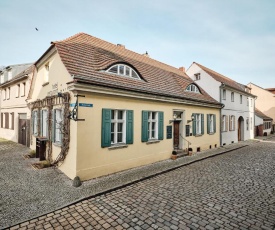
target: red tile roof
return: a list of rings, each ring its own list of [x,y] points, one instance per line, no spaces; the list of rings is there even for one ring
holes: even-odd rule
[[[259,117],[264,119],[265,120],[273,120],[273,119],[269,117],[259,110],[260,109],[255,108],[255,115],[257,115]]]
[[[245,86],[225,76],[210,69],[198,63],[194,62],[194,64],[198,65],[198,66],[211,76],[217,81],[225,84],[233,88],[241,91],[245,91]]]
[[[134,91],[180,98],[205,102],[219,105],[219,103],[208,95],[204,90],[200,88],[202,94],[184,91],[189,84],[194,83],[184,72],[176,68],[160,62],[153,59],[129,50],[123,47],[115,45],[84,33],[79,33],[64,40],[52,42],[52,43],[56,48],[65,66],[70,74],[75,76],[73,78],[86,83],[97,85]],[[107,73],[104,71],[111,66],[117,63],[125,63],[134,67],[142,77],[142,80],[139,80]]]

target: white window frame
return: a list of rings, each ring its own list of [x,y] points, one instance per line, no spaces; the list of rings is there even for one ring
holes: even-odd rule
[[[209,131],[210,133],[214,133],[214,115],[212,114],[210,114],[209,119],[209,123],[210,127]]]
[[[126,110],[111,110],[111,145],[120,144],[125,144],[126,142]],[[118,141],[118,138],[119,134],[123,134],[122,135],[121,141]],[[123,125],[122,126],[122,131],[118,131],[119,127],[119,124]],[[120,118],[118,116],[120,112],[122,112],[122,119],[118,119]],[[113,126],[113,131],[112,129]]]
[[[195,78],[196,81],[201,79],[201,77],[200,73],[196,73],[198,74],[194,74]]]
[[[42,118],[41,121],[41,132],[42,130],[41,136],[46,137],[48,136],[48,124],[47,126],[48,122],[47,123],[48,119],[48,110],[41,110],[42,115],[41,118]]]
[[[230,117],[230,131],[234,131],[235,129],[235,117],[236,116],[232,115]]]
[[[38,125],[37,127],[38,121],[38,111],[33,111],[33,135],[37,136],[38,134]]]
[[[62,142],[61,137],[62,120],[62,110],[60,109],[55,109],[54,116],[55,127],[54,130],[54,142],[56,143],[60,143]]]
[[[234,102],[234,92],[231,92],[231,102]]]
[[[201,127],[202,129],[201,124],[201,114],[195,114],[196,128],[196,135],[201,135],[202,134],[202,130]]]
[[[158,140],[158,119],[159,113],[155,111],[149,111],[148,114],[148,140]],[[154,119],[153,117],[154,114]]]
[[[106,70],[106,72],[118,75],[123,76],[130,78],[136,79],[140,80],[141,79],[138,73],[131,67],[127,65],[123,64],[117,64],[110,67],[110,68]],[[116,72],[112,71],[110,71],[110,70],[115,67],[117,67],[117,71]],[[120,71],[121,69],[122,71],[122,72]],[[126,73],[128,72],[129,74]],[[129,71],[126,71],[127,70]]]
[[[8,70],[8,81],[12,79],[12,71],[10,70]]]
[[[25,96],[26,85],[25,81],[23,84],[22,82],[21,93],[21,97]]]
[[[7,88],[7,92],[6,99],[9,100],[10,98],[10,87]]]
[[[20,93],[20,84],[17,84],[16,97],[17,99],[19,97]]]
[[[6,100],[6,90],[5,88],[2,92],[3,98],[3,100]]]
[[[186,91],[197,93],[201,93],[200,92],[197,86],[193,84],[191,84],[187,86]]]
[[[49,81],[49,67],[50,69],[49,65],[49,61],[46,65],[45,63],[44,69],[45,68],[44,72],[45,71],[44,79],[44,83],[48,83]]]
[[[226,130],[226,115],[223,115],[222,118],[222,131],[225,132]]]
[[[225,100],[226,100],[226,89],[223,89],[222,94],[222,99]]]
[[[9,113],[9,129],[12,129],[12,125],[13,119],[12,121],[13,115],[12,113]]]

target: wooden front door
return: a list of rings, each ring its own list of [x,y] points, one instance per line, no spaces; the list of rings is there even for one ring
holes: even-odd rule
[[[173,134],[174,140],[174,149],[179,149],[179,127],[180,121],[174,121],[174,134],[173,132],[174,136]]]
[[[29,134],[30,120],[26,119],[19,119],[18,132],[18,143],[19,143],[28,147],[30,146],[30,136]]]

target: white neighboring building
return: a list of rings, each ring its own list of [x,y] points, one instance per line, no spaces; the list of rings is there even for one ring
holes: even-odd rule
[[[24,64],[20,65],[14,65],[7,67],[2,71],[0,73],[1,82],[0,85],[0,115],[1,120],[0,129],[0,137],[16,142],[20,143],[29,147],[30,145],[30,111],[27,105],[26,101],[29,91],[34,69],[34,66],[30,64]]]
[[[246,140],[254,138],[254,126],[255,96],[250,93],[250,89],[246,86],[236,82],[229,78],[195,62],[193,62],[186,72],[190,78],[194,80],[196,84],[203,88],[209,95],[224,105],[224,106],[221,110],[221,146]]]

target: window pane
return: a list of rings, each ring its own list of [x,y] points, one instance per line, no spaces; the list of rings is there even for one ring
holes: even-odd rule
[[[115,111],[113,110],[111,110],[111,119],[113,120],[115,115]]]
[[[156,126],[156,122],[152,122],[152,130],[155,130]]]
[[[116,124],[112,123],[111,124],[111,133],[115,132],[114,131],[114,125]]]
[[[114,133],[111,133],[111,143],[114,143]]]
[[[126,76],[130,76],[130,68],[126,66],[126,70],[125,74]]]
[[[152,131],[152,138],[155,138],[155,131]]]
[[[123,123],[118,123],[118,130],[116,131],[121,132],[123,131]]]
[[[156,112],[152,112],[152,119],[155,120],[156,118]]]
[[[118,119],[123,119],[123,111],[119,110],[118,113]]]
[[[117,75],[118,71],[118,65],[114,66],[107,72],[116,73]]]
[[[124,75],[124,66],[123,65],[119,65],[119,74]]]
[[[132,71],[132,76],[133,78],[137,78],[138,79],[139,78],[137,74],[133,69]]]
[[[118,133],[117,136],[117,140],[118,138],[117,142],[120,143],[122,142],[122,135],[123,137],[122,133]]]

